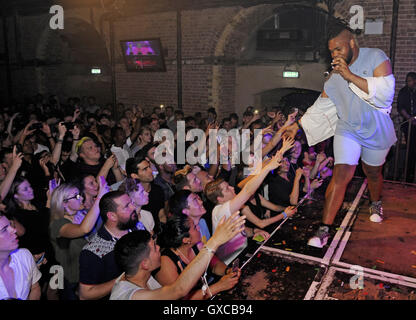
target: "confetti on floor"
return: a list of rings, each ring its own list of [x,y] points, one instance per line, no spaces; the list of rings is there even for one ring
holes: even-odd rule
[[[290,271],[290,267],[288,267],[290,266],[286,267],[286,272],[289,272]]]
[[[376,262],[383,264],[386,263],[384,261],[380,260],[376,260]]]

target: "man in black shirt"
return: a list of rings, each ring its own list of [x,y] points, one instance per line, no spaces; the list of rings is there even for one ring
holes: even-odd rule
[[[167,215],[164,210],[165,206],[165,201],[166,201],[163,190],[160,186],[154,183],[154,179],[152,170],[149,162],[146,158],[144,154],[140,153],[135,158],[129,158],[126,162],[126,171],[128,178],[135,179],[139,181],[145,190],[145,191],[149,193],[149,203],[141,208],[151,212],[155,223],[154,232],[158,234],[161,230],[161,226],[160,217],[165,218]]]
[[[136,229],[136,225],[138,222],[138,216],[128,194],[118,191],[112,191],[103,196],[100,201],[100,215],[103,221],[103,225],[83,249],[80,254],[80,284],[79,291],[81,300],[88,300],[108,298],[117,277],[122,274],[115,262],[114,255],[114,246],[118,239],[129,232]]]
[[[408,140],[408,135],[409,123],[407,122],[402,125],[401,128],[405,136],[407,143],[410,144],[408,160],[408,164],[406,181],[412,183],[414,179],[415,166],[416,162],[416,119],[409,120],[412,117],[416,116],[416,72],[409,72],[406,77],[406,86],[401,89],[398,94],[397,105],[398,111],[404,118],[404,120],[408,120],[411,122],[411,133],[409,142]]]

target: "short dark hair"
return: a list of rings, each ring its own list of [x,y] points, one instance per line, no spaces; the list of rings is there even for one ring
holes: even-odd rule
[[[159,240],[159,245],[164,248],[173,248],[175,249],[180,247],[183,243],[183,239],[186,237],[190,237],[189,230],[190,229],[189,222],[189,216],[182,214],[174,215],[169,218],[162,232],[158,238]]]
[[[142,261],[150,255],[150,249],[148,245],[151,238],[151,236],[149,232],[145,230],[135,230],[125,235],[119,239],[116,243],[114,247],[114,255],[115,261],[121,271],[127,273],[125,274],[131,276],[136,274]]]
[[[188,206],[187,200],[189,196],[189,195],[193,193],[189,190],[181,190],[176,192],[171,196],[169,200],[169,204],[170,212],[174,215],[179,215],[183,214],[183,209],[187,208]]]
[[[147,162],[146,155],[140,151],[142,151],[143,150],[139,150],[135,155],[133,158],[128,158],[126,161],[126,172],[128,177],[135,173],[137,174],[138,168],[138,166],[141,162],[146,160]]]
[[[352,33],[356,33],[349,27],[347,22],[338,18],[332,17],[328,19],[327,30],[327,41],[328,41],[336,37],[342,32],[346,30]]]
[[[412,79],[416,80],[416,73],[414,72],[411,72],[407,73],[406,77],[406,81],[408,77],[412,78]]]
[[[207,113],[211,113],[217,115],[215,108],[211,107],[207,110]]]
[[[235,113],[231,113],[229,117],[230,119],[234,119],[238,120],[239,118],[237,114]]]
[[[108,218],[107,217],[107,213],[110,212],[116,212],[117,210],[117,205],[114,200],[120,197],[126,193],[119,191],[111,191],[107,193],[100,199],[99,205],[100,215],[103,221],[103,223],[106,223]]]
[[[254,115],[253,112],[249,111],[245,111],[243,114],[243,117],[252,116]]]

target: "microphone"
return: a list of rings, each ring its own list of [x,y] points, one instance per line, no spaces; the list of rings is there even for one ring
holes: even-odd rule
[[[333,69],[336,65],[337,64],[331,64],[328,68],[324,73],[324,77],[328,77],[329,76]]]

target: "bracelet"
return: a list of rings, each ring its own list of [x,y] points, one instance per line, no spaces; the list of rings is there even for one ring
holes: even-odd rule
[[[58,138],[57,143],[62,143],[63,141],[63,139],[59,139]]]
[[[288,217],[286,213],[285,212],[284,210],[282,213],[284,217],[285,220],[287,217]]]
[[[215,254],[215,250],[212,249],[205,245],[204,245],[203,249],[205,249],[210,253]]]

